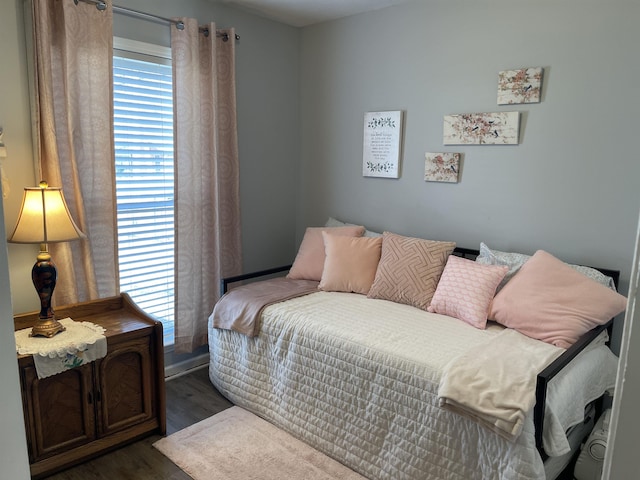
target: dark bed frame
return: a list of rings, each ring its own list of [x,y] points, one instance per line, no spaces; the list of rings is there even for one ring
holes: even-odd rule
[[[589,344],[605,330],[609,331],[609,337],[611,337],[614,319],[610,319],[606,324],[596,327],[585,334],[559,357],[537,375],[536,394],[536,402],[534,408],[534,421],[536,446],[543,460],[549,458],[543,448],[543,434],[547,387],[548,383],[566,366]],[[228,290],[230,284],[255,279],[261,277],[277,275],[290,270],[291,265],[279,267],[223,278],[220,283],[220,296],[224,295]],[[453,252],[455,256],[473,260],[479,255],[479,250],[460,247],[456,247]],[[613,279],[616,289],[618,287],[620,272],[616,270],[605,269],[593,267]],[[603,409],[603,398],[596,400],[596,421]]]

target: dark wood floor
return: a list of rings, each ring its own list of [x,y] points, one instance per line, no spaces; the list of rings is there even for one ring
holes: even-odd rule
[[[47,477],[47,480],[191,480],[191,477],[184,473],[167,458],[156,450],[152,445],[160,436],[154,435],[54,475]],[[209,380],[207,368],[202,368],[170,380],[166,384],[167,408],[167,435],[171,434],[232,406],[213,386]]]

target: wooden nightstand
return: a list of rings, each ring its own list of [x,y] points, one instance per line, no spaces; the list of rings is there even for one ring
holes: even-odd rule
[[[162,324],[148,316],[137,307],[125,293],[120,296],[56,308],[56,318],[70,317],[75,321],[87,321],[104,327],[108,350],[105,358],[38,380],[32,355],[18,355],[18,361],[30,464],[32,478],[40,478],[74,465],[124,444],[153,433],[166,434],[166,424],[163,343]],[[37,318],[38,312],[14,316],[15,330],[31,327]]]

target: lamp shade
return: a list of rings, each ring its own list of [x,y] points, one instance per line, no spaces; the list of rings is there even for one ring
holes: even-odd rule
[[[13,233],[7,241],[14,243],[47,243],[67,241],[85,237],[84,233],[79,229],[71,217],[61,188],[47,186],[46,182],[41,182],[40,187],[26,187],[24,191],[23,200],[17,223]]]

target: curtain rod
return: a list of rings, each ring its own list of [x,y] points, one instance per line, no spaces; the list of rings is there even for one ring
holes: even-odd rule
[[[159,22],[164,24],[175,25],[178,30],[184,30],[184,23],[181,21],[171,19],[121,6],[113,4],[112,8],[114,12],[133,17],[153,21]],[[76,5],[81,1],[84,3],[94,4],[98,10],[102,11],[106,9],[107,7],[106,3],[102,0],[73,0]],[[223,41],[229,41],[229,34],[225,32],[216,32],[216,36],[223,38]],[[209,35],[209,27],[199,27],[199,30],[207,36]],[[235,33],[235,40],[240,40],[240,36]]]

